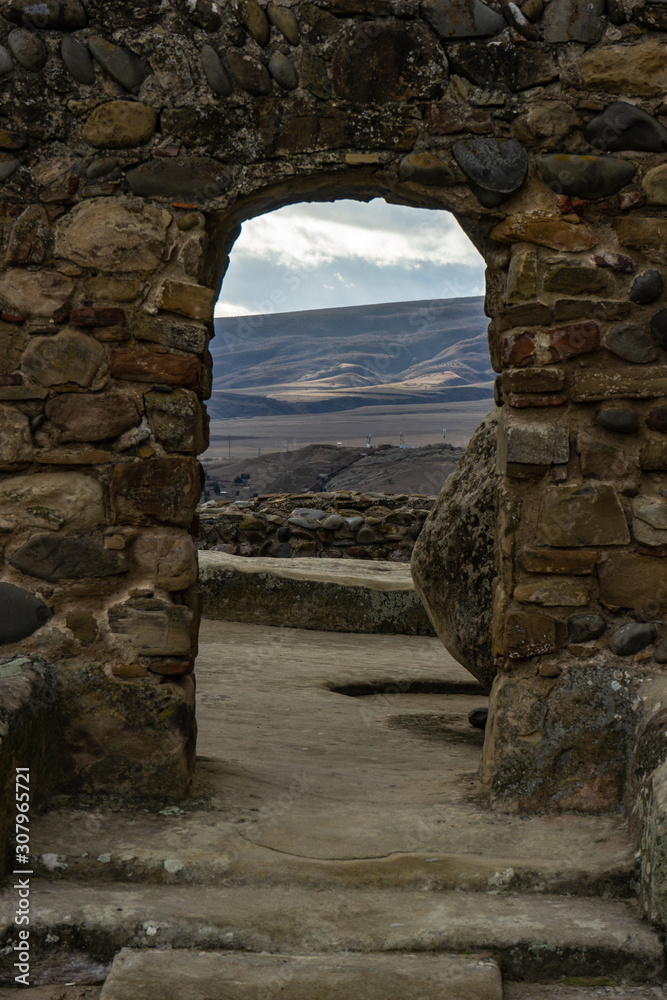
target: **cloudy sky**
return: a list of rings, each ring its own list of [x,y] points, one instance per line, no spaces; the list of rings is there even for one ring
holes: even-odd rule
[[[450,213],[390,205],[378,198],[368,204],[345,200],[332,203],[299,204],[247,221],[232,251],[231,261],[216,309],[217,316],[293,311],[386,302],[458,297],[484,294],[483,261]]]

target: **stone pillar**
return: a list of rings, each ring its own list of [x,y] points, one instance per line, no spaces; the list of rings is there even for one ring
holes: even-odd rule
[[[482,770],[496,797],[516,802],[520,808],[601,810],[616,807],[622,800],[636,726],[635,711],[641,684],[667,657],[663,636],[667,606],[667,499],[666,379],[661,353],[665,310],[661,310],[663,249],[655,234],[662,223],[650,217],[617,219],[610,234],[603,208],[597,226],[563,220],[508,219],[490,234],[511,249],[504,301],[491,327],[501,371],[497,388],[500,414],[497,459],[501,480],[497,533],[497,579],[494,596],[493,648],[498,672],[491,698],[491,717]],[[583,185],[576,156],[569,165],[571,188]]]

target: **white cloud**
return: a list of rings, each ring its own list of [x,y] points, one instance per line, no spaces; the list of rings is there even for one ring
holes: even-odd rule
[[[246,221],[232,251],[216,315],[244,315],[255,312],[294,310],[376,302],[478,294],[483,288],[483,261],[454,218],[449,213],[390,205],[378,198],[368,204],[345,200],[332,203],[298,204]],[[284,302],[272,304],[266,297],[280,288]],[[334,277],[338,289],[335,302],[330,299]],[[317,288],[323,290],[318,300]]]
[[[347,212],[341,213],[340,203],[292,206],[245,222],[233,253],[244,258],[274,259],[283,265],[308,269],[326,263],[332,263],[340,257],[364,259],[381,267],[399,264],[408,267],[417,267],[424,263],[472,263],[479,260],[479,255],[453,217],[444,211],[429,211],[389,205],[377,200],[367,205],[354,203],[356,222]]]
[[[235,317],[245,315],[252,315],[257,311],[242,304],[225,301],[221,299],[216,304],[214,314],[216,318],[229,317]]]

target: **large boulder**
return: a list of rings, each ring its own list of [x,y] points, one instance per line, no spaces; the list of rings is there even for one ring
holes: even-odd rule
[[[411,566],[415,586],[428,611],[439,638],[451,655],[467,669],[489,691],[496,673],[491,649],[492,589],[496,572],[494,550],[496,507],[495,499],[497,483],[496,456],[497,411],[492,411],[476,430],[456,469],[447,479],[414,547]]]

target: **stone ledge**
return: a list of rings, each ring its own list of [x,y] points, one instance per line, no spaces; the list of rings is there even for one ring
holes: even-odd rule
[[[426,612],[414,588],[408,567],[388,562],[356,563],[334,559],[307,559],[277,560],[269,558],[246,558],[223,553],[201,551],[199,555],[199,575],[203,598],[203,613],[209,618],[328,631],[430,635],[434,633]]]

